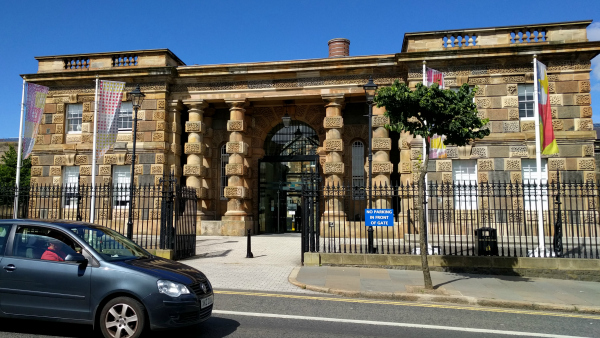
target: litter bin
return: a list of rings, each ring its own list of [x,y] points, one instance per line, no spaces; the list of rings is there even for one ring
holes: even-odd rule
[[[479,228],[474,231],[476,238],[475,243],[475,250],[478,256],[498,256],[497,230],[489,227],[482,227],[484,228]]]

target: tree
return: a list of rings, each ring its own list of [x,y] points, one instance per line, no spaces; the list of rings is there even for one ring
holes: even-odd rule
[[[471,90],[467,84],[463,84],[458,91],[440,89],[437,83],[429,87],[419,83],[413,91],[407,85],[396,80],[392,86],[379,89],[375,99],[378,107],[385,107],[386,111],[385,115],[390,118],[390,124],[385,126],[390,130],[399,132],[406,131],[415,136],[420,136],[427,139],[435,134],[447,136],[444,143],[459,146],[463,146],[475,139],[480,139],[490,134],[489,129],[483,128],[490,120],[480,118],[473,100],[476,90]],[[421,260],[424,277],[424,285],[426,289],[433,289],[427,258],[427,248],[425,242],[425,225],[423,221],[425,217],[425,210],[423,206],[425,195],[425,177],[428,165],[430,144],[426,141],[426,152],[422,157],[417,171],[419,175],[418,184],[417,211],[421,220],[419,224]]]
[[[15,150],[14,146],[10,145],[8,151],[1,156],[0,161],[0,183],[12,187],[16,186],[17,155],[17,151]],[[30,182],[31,174],[31,159],[29,158],[25,160],[24,159],[21,167],[20,182],[20,186],[28,186]]]

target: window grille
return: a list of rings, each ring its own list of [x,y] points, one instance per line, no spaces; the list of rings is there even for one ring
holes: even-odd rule
[[[355,141],[352,145],[352,179],[353,199],[365,199],[365,174],[364,165],[365,161],[364,148],[364,143],[360,141]]]
[[[226,174],[226,166],[229,162],[229,155],[226,151],[226,144],[221,147],[220,157],[221,161],[221,165],[220,190],[220,198],[221,200],[225,200],[227,199],[224,194],[224,188],[227,187],[228,182],[228,178]]]
[[[534,88],[533,84],[524,84],[518,86],[519,113],[519,117],[522,119],[530,119],[534,118]]]
[[[65,192],[63,200],[63,207],[73,207],[73,208],[77,206],[77,201],[79,178],[79,166],[70,166],[64,167],[63,178],[63,187]]]
[[[82,120],[82,114],[83,104],[67,104],[67,132],[81,132]]]

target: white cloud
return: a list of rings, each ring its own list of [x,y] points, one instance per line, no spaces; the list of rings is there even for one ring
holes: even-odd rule
[[[600,22],[594,22],[588,26],[587,29],[587,36],[589,41],[600,41]]]

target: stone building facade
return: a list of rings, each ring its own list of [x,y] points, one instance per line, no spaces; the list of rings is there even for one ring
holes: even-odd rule
[[[373,137],[373,173],[375,182],[386,184],[413,181],[413,168],[422,151],[422,140],[407,134],[392,133],[385,129],[384,109],[374,109],[373,129],[369,131],[363,86],[371,76],[380,87],[398,80],[413,86],[422,80],[422,63],[445,73],[445,87],[456,88],[465,83],[478,87],[476,103],[481,116],[489,119],[490,136],[464,147],[448,146],[448,159],[431,161],[429,180],[445,181],[468,178],[481,182],[501,180],[519,182],[535,171],[534,124],[532,117],[533,55],[548,66],[554,130],[561,153],[544,159],[548,180],[554,180],[558,169],[565,180],[595,180],[594,141],[590,89],[591,59],[600,53],[600,42],[588,42],[585,29],[592,21],[413,33],[405,34],[402,49],[398,54],[348,56],[349,40],[335,39],[330,42],[331,57],[321,59],[215,65],[187,65],[167,49],[38,57],[38,73],[22,75],[25,80],[50,87],[45,111],[32,158],[32,184],[64,185],[77,172],[80,184],[90,184],[95,79],[125,81],[127,93],[138,83],[146,97],[138,113],[137,134],[133,136],[128,94],[124,95],[118,142],[98,163],[98,183],[113,184],[129,175],[133,137],[137,138],[135,184],[157,184],[163,175],[172,171],[182,184],[196,188],[198,196],[198,234],[244,235],[246,228],[266,232],[283,230],[272,226],[274,212],[297,210],[297,200],[293,198],[293,174],[318,168],[325,182],[364,184],[369,132]],[[293,221],[284,220],[284,231],[296,231]],[[292,127],[285,128],[281,122],[285,115],[292,119]],[[304,142],[298,147],[286,148],[298,140]],[[285,142],[277,139],[289,135]],[[283,201],[280,194],[289,195]]]

